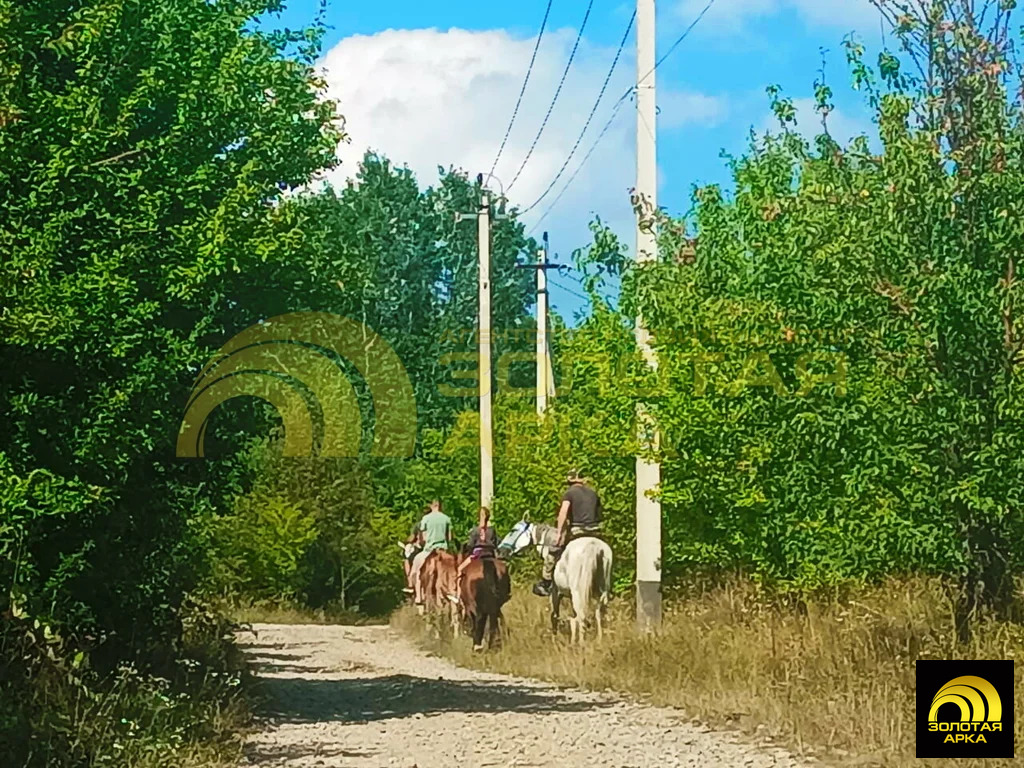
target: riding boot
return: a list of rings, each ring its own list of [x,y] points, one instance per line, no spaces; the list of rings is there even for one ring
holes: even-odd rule
[[[544,597],[550,596],[552,587],[552,580],[542,579],[536,583],[533,588],[533,594]]]

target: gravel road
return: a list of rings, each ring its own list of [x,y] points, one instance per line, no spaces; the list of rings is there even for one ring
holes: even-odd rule
[[[809,765],[774,747],[753,745],[734,733],[714,731],[693,722],[679,711],[626,702],[613,696],[562,688],[540,682],[466,670],[420,650],[388,626],[255,625],[256,636],[245,634],[241,639],[272,702],[249,742],[244,766],[380,768],[444,768],[500,766],[523,768],[638,768],[676,766],[711,768],[795,767]]]

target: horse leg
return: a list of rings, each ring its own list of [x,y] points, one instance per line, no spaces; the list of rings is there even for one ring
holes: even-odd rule
[[[494,645],[495,639],[498,633],[498,622],[499,620],[497,612],[491,612],[488,619],[489,624],[488,631],[488,648],[492,648]]]
[[[559,615],[561,595],[557,587],[552,589],[551,596],[551,628],[552,632],[557,634],[558,630]]]
[[[474,648],[473,646],[474,651],[479,651],[483,649],[483,637],[486,625],[487,619],[486,613],[482,612],[474,617],[474,632],[473,636]]]
[[[599,603],[596,609],[595,618],[597,638],[600,641],[603,637],[603,616],[604,608],[603,603]]]
[[[587,611],[587,601],[573,592],[572,597],[573,609],[575,615],[571,622],[572,632],[572,642],[583,646]]]

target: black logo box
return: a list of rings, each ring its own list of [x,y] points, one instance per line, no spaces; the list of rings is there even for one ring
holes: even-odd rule
[[[974,661],[918,660],[916,664],[916,758],[962,758],[1014,758],[1014,662],[1010,660],[996,660]],[[939,728],[950,728],[954,730],[930,730],[929,713],[936,694],[951,681],[966,676],[976,677],[989,682],[998,694],[1002,710],[999,726],[1001,730],[995,730],[995,724],[988,721],[959,724],[961,712],[955,703],[943,703],[936,714]],[[990,705],[986,700],[986,710]]]

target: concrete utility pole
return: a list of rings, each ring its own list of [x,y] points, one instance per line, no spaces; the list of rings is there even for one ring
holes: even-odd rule
[[[653,225],[645,220],[657,210],[655,62],[655,0],[637,0],[637,80],[636,93],[637,115],[637,166],[636,193],[637,207],[636,259],[639,264],[657,260],[657,243]],[[659,625],[661,620],[661,504],[647,495],[660,485],[660,464],[637,456],[636,461],[636,618],[639,629],[649,630]],[[638,403],[637,414],[642,443],[657,448],[658,437],[655,425],[643,403]],[[635,328],[636,341],[649,365],[656,369],[657,363],[643,319],[638,313]]]
[[[537,329],[536,348],[536,409],[538,415],[543,415],[548,405],[548,400],[554,396],[555,390],[547,328],[548,311],[547,270],[560,267],[562,265],[549,263],[549,241],[546,230],[543,234],[543,247],[537,251],[537,264],[516,264],[518,268],[537,270],[537,282],[536,325]]]
[[[481,506],[490,508],[493,499],[492,384],[491,361],[491,300],[490,267],[490,202],[488,193],[484,190],[481,194],[481,204],[477,215],[478,231],[478,243],[479,307],[478,312],[479,344],[480,438],[481,483],[480,488]]]
[[[548,232],[544,231],[543,236],[543,247],[538,252],[537,285],[537,306],[536,373],[536,409],[538,415],[543,415],[546,409],[552,376],[548,352],[547,333],[548,298],[546,272],[548,268],[549,248]]]
[[[480,505],[490,508],[493,498],[493,442],[491,340],[490,232],[491,224],[489,194],[483,188],[483,177],[481,173],[476,178],[481,190],[480,206],[477,213],[455,213],[456,222],[475,217],[478,225],[478,382],[480,402],[479,410],[480,418],[479,434],[480,446]]]

